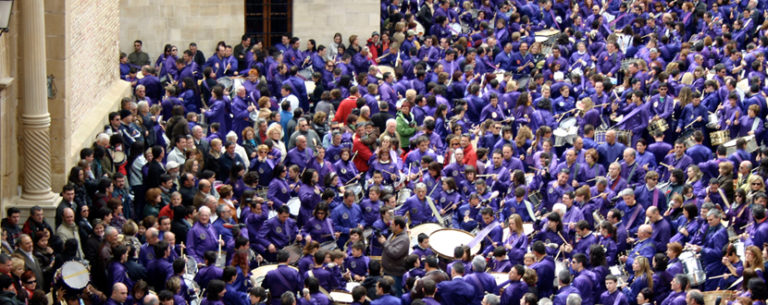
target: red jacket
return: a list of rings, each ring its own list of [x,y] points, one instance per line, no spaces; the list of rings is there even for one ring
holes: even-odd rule
[[[361,172],[367,172],[369,168],[368,162],[373,155],[373,154],[369,147],[362,142],[359,137],[355,134],[353,138],[353,154],[356,154],[353,161],[357,169]]]
[[[335,114],[333,121],[341,123],[345,123],[348,115],[350,114],[353,109],[357,107],[357,96],[351,96],[343,100],[342,100]]]

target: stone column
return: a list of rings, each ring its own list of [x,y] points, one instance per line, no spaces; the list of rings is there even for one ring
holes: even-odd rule
[[[21,67],[23,98],[20,102],[21,106],[22,135],[24,162],[23,168],[24,178],[21,198],[18,203],[24,206],[37,205],[51,207],[55,206],[58,196],[51,191],[50,131],[51,118],[48,111],[46,67],[45,24],[43,0],[26,0],[16,2],[20,7],[21,18],[19,18],[21,26],[19,35],[22,49],[18,52],[23,55]]]

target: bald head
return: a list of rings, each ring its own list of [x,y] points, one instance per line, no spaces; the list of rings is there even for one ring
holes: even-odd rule
[[[128,294],[126,285],[120,282],[118,282],[113,285],[112,290],[112,294],[111,299],[119,303],[122,303],[126,301]]]
[[[74,224],[75,220],[75,216],[74,211],[70,208],[65,208],[62,213],[62,219],[64,224],[70,225]]]
[[[638,230],[638,238],[642,240],[642,239],[646,239],[651,237],[653,231],[652,226],[647,224],[644,224],[640,226]]]

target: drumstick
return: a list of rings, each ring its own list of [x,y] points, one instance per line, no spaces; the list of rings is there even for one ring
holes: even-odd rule
[[[561,232],[558,231],[557,233],[559,237],[563,240],[565,244],[570,245],[570,243],[565,239],[561,233]]]
[[[697,122],[695,119],[694,121],[693,121],[687,125],[683,128],[684,130],[687,129]]]
[[[662,163],[664,162],[659,162],[659,164],[669,168],[674,168],[674,166],[668,164]]]

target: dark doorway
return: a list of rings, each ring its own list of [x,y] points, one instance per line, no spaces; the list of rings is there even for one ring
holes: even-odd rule
[[[282,34],[291,37],[292,27],[292,0],[245,0],[245,29],[247,34],[263,42],[265,47],[268,47],[280,43]]]

